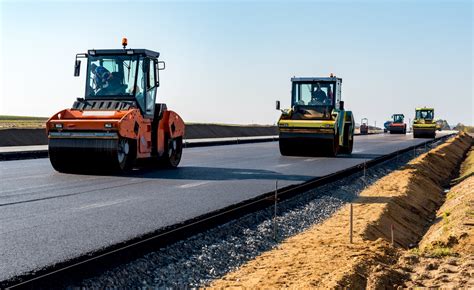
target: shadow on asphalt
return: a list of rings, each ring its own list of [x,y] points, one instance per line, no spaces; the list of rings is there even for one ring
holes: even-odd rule
[[[335,158],[348,159],[374,159],[382,156],[385,154],[377,154],[359,153],[353,153],[350,155],[339,155]]]
[[[213,167],[183,166],[176,169],[168,170],[164,170],[142,169],[126,176],[137,178],[152,179],[172,179],[195,180],[248,180],[252,179],[263,180],[267,179],[270,180],[306,181],[317,177],[313,176],[284,174],[268,170],[250,169],[223,168]]]

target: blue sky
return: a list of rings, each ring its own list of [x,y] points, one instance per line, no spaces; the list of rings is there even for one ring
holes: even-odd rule
[[[273,124],[280,114],[274,109],[274,100],[281,100],[283,108],[290,105],[290,77],[295,76],[326,76],[332,72],[343,79],[342,95],[348,109],[353,110],[357,120],[366,117],[380,124],[394,113],[403,113],[408,117],[413,117],[415,106],[435,106],[437,116],[454,123],[474,124],[473,91],[473,1],[337,1],[325,2],[263,1],[162,2],[68,1],[43,2],[2,1],[0,5],[1,18],[0,85],[0,114],[48,116],[64,108],[70,107],[76,97],[82,97],[84,93],[84,79],[72,76],[75,54],[93,48],[119,48],[121,38],[127,36],[130,48],[147,48],[159,51],[168,68],[161,73],[161,86],[158,92],[158,101],[166,103],[188,122],[250,123]]]

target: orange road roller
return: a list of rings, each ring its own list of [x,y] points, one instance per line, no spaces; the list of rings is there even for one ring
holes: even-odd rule
[[[369,133],[369,129],[368,120],[367,118],[363,118],[362,120],[361,118],[361,123],[359,128],[361,136],[362,135],[367,135]]]
[[[406,124],[404,121],[404,115],[402,114],[396,114],[392,115],[392,120],[393,120],[389,126],[389,130],[390,134],[406,134]]]
[[[63,110],[53,115],[47,122],[46,126],[49,142],[49,158],[55,170],[68,173],[79,172],[109,171],[122,172],[129,171],[139,160],[148,160],[155,164],[170,168],[176,168],[181,160],[185,127],[181,117],[176,113],[167,109],[167,105],[154,102],[159,84],[159,72],[165,68],[165,63],[159,60],[159,52],[143,49],[128,49],[125,37],[122,42],[123,49],[96,49],[76,55],[74,76],[80,76],[81,59],[86,59],[87,64],[85,96],[76,100],[71,108]]]

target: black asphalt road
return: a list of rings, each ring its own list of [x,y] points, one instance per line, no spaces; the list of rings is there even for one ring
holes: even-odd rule
[[[370,135],[357,136],[353,155],[334,158],[283,157],[279,154],[277,142],[195,148],[185,149],[181,165],[178,170],[137,172],[130,176],[94,176],[61,174],[54,171],[47,159],[42,159],[0,162],[0,282],[23,273],[82,255],[156,230],[162,227],[181,222],[273,190],[278,179],[280,187],[303,182],[313,178],[326,175],[363,162],[370,159],[426,141],[422,139],[413,139],[411,135]]]

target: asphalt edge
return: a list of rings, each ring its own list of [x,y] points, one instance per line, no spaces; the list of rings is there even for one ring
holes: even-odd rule
[[[208,140],[196,142],[188,142],[193,139],[184,140],[183,148],[209,147],[214,146],[233,145],[254,143],[269,142],[277,141],[280,139],[276,136],[255,136],[255,138],[245,137],[235,137],[235,139],[227,140]],[[0,152],[0,161],[24,160],[29,159],[48,158],[48,150],[30,150],[27,151]],[[384,134],[382,133],[370,133],[367,135]],[[357,136],[362,134],[353,134]]]

